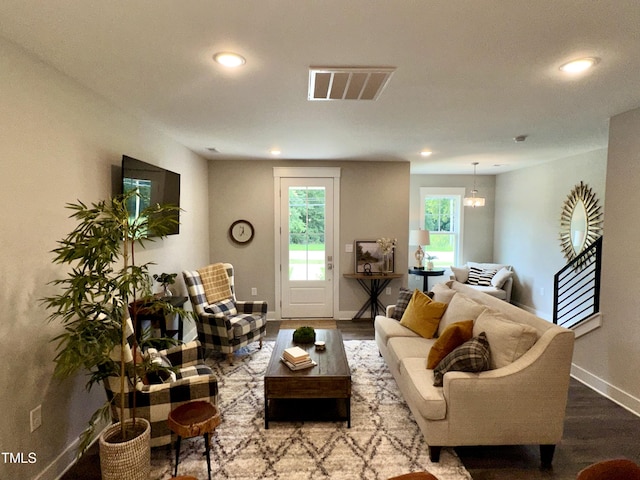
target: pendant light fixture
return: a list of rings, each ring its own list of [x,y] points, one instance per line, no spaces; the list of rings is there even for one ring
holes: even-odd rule
[[[485,206],[485,198],[476,196],[478,192],[476,185],[476,167],[478,164],[478,162],[473,162],[472,165],[474,166],[473,189],[470,197],[465,197],[463,203],[464,206],[469,206],[474,208],[479,207]]]

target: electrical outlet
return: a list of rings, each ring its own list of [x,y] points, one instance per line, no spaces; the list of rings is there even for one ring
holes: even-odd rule
[[[387,295],[391,295],[391,288],[389,287],[388,286],[385,290],[385,294]]]
[[[42,425],[42,412],[41,405],[38,405],[38,406],[31,410],[30,413],[30,422],[31,432],[33,432]]]
[[[545,291],[544,287],[540,287],[539,292],[540,290],[540,296],[544,296],[545,295]]]
[[[256,287],[252,287],[251,290],[251,295],[253,296],[257,296],[257,289]]]
[[[349,243],[347,244],[345,244],[345,253],[352,253],[353,251],[353,244]]]

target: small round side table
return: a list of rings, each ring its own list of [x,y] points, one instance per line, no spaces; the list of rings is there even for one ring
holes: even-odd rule
[[[440,276],[444,275],[445,269],[443,268],[435,268],[431,270],[412,268],[408,270],[409,275],[410,274],[424,277],[423,278],[423,292],[428,292],[428,277],[433,276]]]
[[[221,422],[220,414],[218,408],[210,403],[205,401],[193,401],[180,406],[171,411],[168,417],[168,424],[170,429],[178,436],[176,442],[176,461],[174,477],[177,477],[180,452],[180,445],[182,436],[186,438],[204,435],[208,475],[209,480],[211,480],[210,439],[210,435]]]

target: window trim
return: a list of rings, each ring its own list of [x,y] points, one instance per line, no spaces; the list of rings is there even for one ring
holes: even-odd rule
[[[458,228],[454,234],[457,235],[456,242],[456,249],[454,257],[454,265],[461,265],[463,255],[464,221],[464,214],[463,201],[466,191],[464,187],[420,187],[419,191],[420,195],[420,213],[419,228],[425,229],[425,215],[424,206],[426,197],[458,197],[458,207],[459,211],[457,216],[459,223]]]

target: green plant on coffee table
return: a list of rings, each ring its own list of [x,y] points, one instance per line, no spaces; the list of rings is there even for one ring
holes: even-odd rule
[[[59,320],[65,330],[53,339],[57,343],[54,375],[61,379],[88,370],[87,390],[111,376],[119,377],[121,402],[118,407],[122,413],[125,408],[125,381],[136,386],[138,369],[134,368],[133,379],[127,371],[127,324],[130,306],[143,296],[145,308],[157,304],[167,312],[187,317],[188,313],[152,296],[147,296],[150,263],[135,265],[135,246],[144,247],[145,243],[154,239],[147,237],[147,232],[152,231],[160,238],[166,236],[178,222],[168,213],[175,212],[179,207],[158,204],[145,208],[137,218],[130,214],[126,202],[139,193],[132,191],[88,206],[81,202],[66,204],[77,225],[67,236],[58,242],[58,247],[53,250],[54,263],[69,267],[65,276],[49,283],[60,288],[60,292],[41,301],[50,312],[49,321]],[[99,420],[107,421],[110,416],[111,405],[108,400],[92,417],[86,430],[82,435],[79,453],[83,452],[93,438]],[[126,441],[134,436],[122,421],[121,438]],[[136,307],[130,312],[134,329],[136,324]],[[134,359],[138,358],[136,342],[132,347]],[[132,415],[135,427],[136,410],[134,404]]]
[[[307,343],[313,343],[315,340],[315,331],[312,327],[308,326],[304,326],[296,329],[293,334],[293,339],[294,343],[306,344]]]

